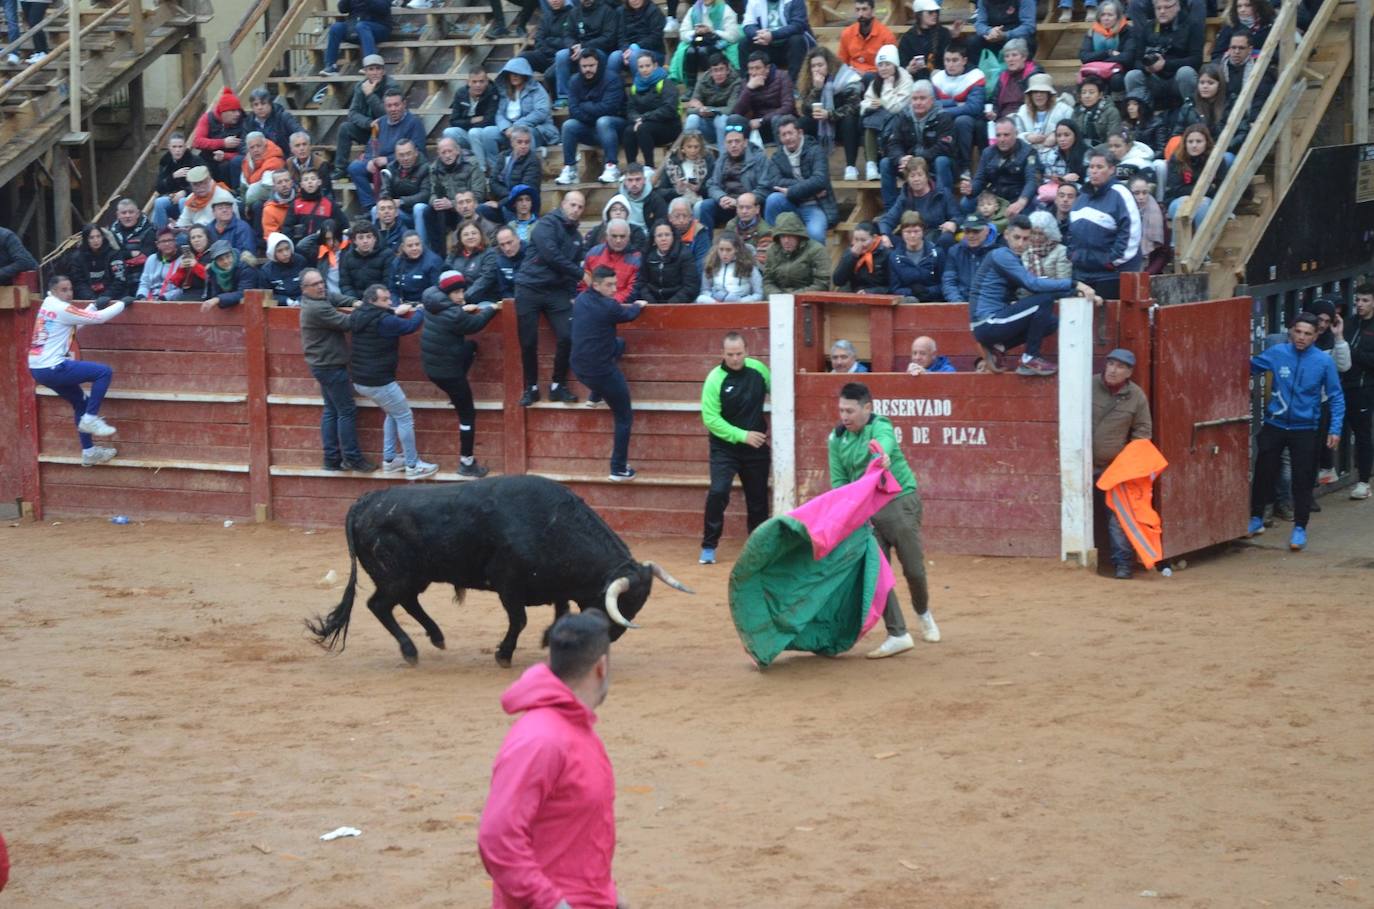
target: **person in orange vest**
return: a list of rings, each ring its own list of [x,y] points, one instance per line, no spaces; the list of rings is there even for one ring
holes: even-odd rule
[[[1131,440],[1152,438],[1152,419],[1149,403],[1143,390],[1130,380],[1136,363],[1135,355],[1129,350],[1118,348],[1108,354],[1102,374],[1094,378],[1092,386],[1093,426],[1093,457],[1094,479],[1098,479]],[[1106,506],[1105,493],[1094,485],[1095,523],[1098,531],[1105,520],[1116,579],[1131,579],[1135,558],[1132,545],[1115,512]]]

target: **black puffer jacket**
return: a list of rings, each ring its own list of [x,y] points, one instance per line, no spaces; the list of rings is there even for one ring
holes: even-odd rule
[[[126,295],[124,263],[107,236],[98,250],[92,250],[87,239],[94,226],[89,224],[82,227],[80,245],[70,253],[67,260],[76,300],[94,300],[100,297],[121,297]]]
[[[118,219],[111,225],[109,232],[113,237],[119,255],[124,264],[126,279],[131,275],[140,275],[143,267],[148,257],[156,254],[155,242],[156,230],[146,215],[140,214],[139,219],[133,227],[126,228]]]
[[[654,244],[645,255],[639,274],[639,286],[634,297],[652,303],[692,303],[700,290],[700,274],[691,251],[682,245],[676,237],[667,253],[661,253]]]
[[[475,313],[466,312],[438,288],[429,288],[424,292],[422,301],[426,314],[426,324],[420,341],[422,365],[426,375],[432,379],[456,378],[465,376],[473,354],[468,348],[473,343],[466,340],[466,335],[476,333],[486,326],[499,312],[495,307],[486,307]]]
[[[565,290],[570,301],[577,283],[583,276],[582,263],[585,251],[578,223],[567,218],[561,210],[557,209],[541,217],[531,230],[525,261],[515,277],[516,292],[531,291],[546,293]]]
[[[385,386],[395,381],[398,362],[399,338],[420,329],[425,320],[423,310],[403,319],[378,306],[359,303],[351,315],[352,342],[350,364],[350,374],[355,384],[371,387]]]
[[[368,286],[375,284],[386,286],[387,282],[387,270],[392,254],[381,248],[380,243],[370,256],[361,256],[354,247],[350,246],[340,257],[339,268],[339,289],[342,294],[353,299],[360,299]]]

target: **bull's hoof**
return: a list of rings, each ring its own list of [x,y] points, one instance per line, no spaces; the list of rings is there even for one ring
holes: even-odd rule
[[[512,664],[512,660],[510,655],[503,655],[499,653],[494,657],[499,666],[503,668],[510,668]]]
[[[434,647],[441,650],[446,649],[446,645],[444,637],[442,635],[431,637],[431,642]]]
[[[402,649],[402,657],[409,665],[413,666],[418,663],[418,654],[413,645]]]

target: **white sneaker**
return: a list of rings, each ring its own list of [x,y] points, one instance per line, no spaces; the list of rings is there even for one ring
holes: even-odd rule
[[[847,181],[858,181],[858,170],[856,166],[846,166],[843,179]]]
[[[1326,468],[1319,471],[1317,481],[1319,485],[1328,485],[1336,482],[1338,476],[1337,471],[1333,468]]]
[[[645,164],[644,168],[644,172],[646,184],[652,184],[655,176],[655,169]]]
[[[915,646],[911,634],[907,633],[900,636],[888,636],[881,645],[867,653],[866,658],[871,659],[880,659],[896,655],[910,650]]]
[[[422,479],[435,475],[438,470],[438,465],[431,463],[419,459],[413,467],[405,467],[405,476],[406,480],[411,481]]]
[[[577,182],[577,171],[575,166],[571,165],[564,165],[560,173],[554,182],[560,185],[570,185]]]
[[[78,431],[96,436],[107,437],[115,434],[117,430],[97,415],[84,414],[78,424]]]
[[[384,461],[383,466],[383,470],[385,474],[396,474],[405,472],[407,468],[402,458],[397,458],[390,461]]]
[[[669,16],[665,19],[664,34],[675,33],[680,31],[680,24],[677,18]]]
[[[32,54],[25,59],[25,63],[30,64],[38,63],[45,59],[48,53],[39,51]]]
[[[933,617],[933,613],[928,610],[926,613],[918,616],[922,629],[922,637],[925,642],[935,643],[941,641],[941,635],[938,626]]]
[[[1361,500],[1370,498],[1371,494],[1370,484],[1367,482],[1357,482],[1352,489],[1349,498],[1355,500]]]
[[[622,175],[618,167],[615,163],[608,163],[599,177],[598,182],[610,184],[617,183],[622,179]]]
[[[406,5],[407,7],[413,9],[427,9],[433,6],[432,0],[410,0]]]
[[[866,175],[865,179],[869,181],[876,181],[880,180],[880,174],[878,166],[875,162],[866,162]]]
[[[82,454],[82,467],[88,467],[106,463],[116,457],[117,452],[114,448],[94,446],[88,449],[83,449]]]
[[[12,52],[7,55],[6,59],[8,64],[17,66],[22,62],[18,54]]]

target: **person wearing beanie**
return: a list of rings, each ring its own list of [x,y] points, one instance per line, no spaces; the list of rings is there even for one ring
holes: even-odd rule
[[[244,148],[245,129],[243,108],[232,88],[225,86],[213,106],[199,119],[193,132],[191,144],[220,182],[235,185],[238,181]]]
[[[72,281],[67,276],[58,274],[48,281],[48,293],[37,313],[28,356],[28,367],[35,382],[49,388],[72,406],[82,451],[82,467],[104,464],[116,456],[116,448],[95,445],[93,436],[104,438],[114,435],[117,430],[99,417],[100,406],[112,380],[113,371],[109,366],[87,360],[72,359],[69,353],[73,334],[83,325],[106,323],[120,314],[126,307],[124,301],[116,301],[101,310],[94,303],[83,308],[73,304],[75,295]],[[92,392],[87,396],[81,387],[88,382]]]
[[[209,251],[209,262],[206,268],[207,274],[203,295],[202,311],[207,312],[216,307],[224,309],[239,305],[242,301],[244,292],[259,287],[259,275],[256,269],[240,261],[240,253],[228,240],[220,239],[214,242]]]
[[[300,306],[302,274],[306,267],[305,258],[296,251],[295,245],[287,235],[275,232],[267,239],[266,260],[259,269],[265,287],[272,290],[277,306]]]
[[[876,71],[861,100],[859,108],[863,126],[866,161],[866,179],[871,181],[880,179],[879,162],[882,156],[880,152],[880,138],[886,133],[893,118],[904,116],[910,108],[914,82],[908,71],[900,66],[899,54],[895,45],[886,44],[876,54]]]
[[[539,215],[534,205],[534,190],[525,184],[521,184],[514,187],[502,206],[502,212],[509,217],[505,224],[512,228],[523,242],[528,242],[530,232]]]
[[[426,325],[421,338],[421,360],[426,377],[449,397],[458,417],[460,442],[459,475],[476,479],[486,475],[490,469],[477,462],[474,455],[476,411],[472,392],[467,376],[478,349],[477,342],[468,340],[466,336],[481,330],[500,312],[501,303],[479,304],[466,302],[467,282],[463,274],[449,269],[440,275],[438,286],[424,290],[422,301],[426,314]]]

